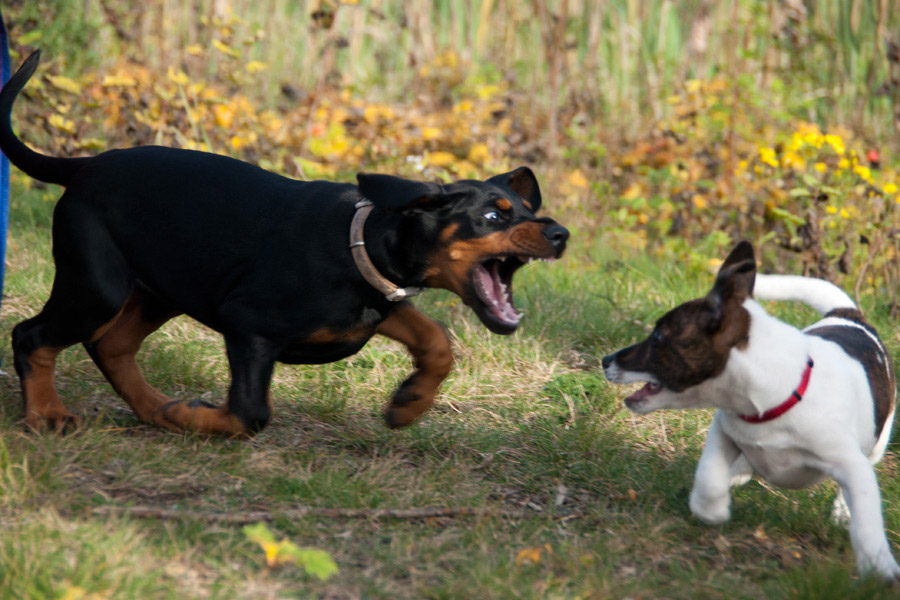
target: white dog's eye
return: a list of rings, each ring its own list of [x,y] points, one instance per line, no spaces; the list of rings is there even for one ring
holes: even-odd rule
[[[494,221],[499,219],[499,215],[498,212],[494,211],[490,211],[483,214],[484,218],[489,221]]]

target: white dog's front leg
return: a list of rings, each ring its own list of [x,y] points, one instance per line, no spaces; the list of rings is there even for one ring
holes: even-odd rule
[[[850,512],[850,524],[849,529],[852,543],[856,556],[858,567],[861,572],[875,571],[887,579],[900,579],[900,567],[891,554],[890,546],[885,533],[879,488],[873,466],[862,452],[855,450],[841,455],[834,464],[830,465],[831,474],[839,483]]]
[[[699,519],[710,524],[720,524],[730,519],[730,490],[732,475],[732,466],[741,455],[739,448],[724,433],[721,428],[719,412],[717,413],[710,427],[704,449],[697,466],[693,488],[691,492],[689,504],[691,512]]]

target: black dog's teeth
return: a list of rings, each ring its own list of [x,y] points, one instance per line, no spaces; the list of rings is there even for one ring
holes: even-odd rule
[[[499,257],[486,260],[475,269],[474,281],[477,294],[486,307],[491,317],[496,320],[510,326],[517,326],[522,314],[514,307],[511,292],[512,275],[520,265],[514,257]]]

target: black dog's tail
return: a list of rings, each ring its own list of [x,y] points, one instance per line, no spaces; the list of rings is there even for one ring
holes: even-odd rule
[[[66,186],[89,158],[60,158],[43,155],[27,147],[14,133],[11,124],[11,114],[14,100],[34,73],[39,62],[40,51],[35,51],[26,60],[0,91],[0,148],[14,165],[30,176],[41,181]]]

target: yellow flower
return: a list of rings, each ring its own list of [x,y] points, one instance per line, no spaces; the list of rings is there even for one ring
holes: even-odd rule
[[[826,207],[826,211],[830,214],[836,214],[838,211],[839,210],[835,207],[830,205]]]
[[[893,183],[889,183],[884,185],[883,189],[884,193],[889,194],[893,194],[897,192],[899,187],[895,184]]]
[[[694,207],[698,210],[703,210],[707,205],[707,201],[702,195],[696,194],[691,198]]]
[[[171,65],[168,69],[167,75],[169,80],[178,85],[183,86],[187,84],[189,80],[187,76],[183,71],[179,70],[176,72]]]
[[[64,118],[64,117],[58,114],[54,114],[49,117],[48,121],[51,126],[70,134],[75,134],[76,130],[75,124],[72,120]]]
[[[213,110],[216,123],[221,127],[226,128],[230,128],[232,124],[235,113],[234,109],[232,107],[220,104],[215,106]]]
[[[258,61],[250,61],[246,66],[247,71],[252,74],[268,69],[268,64]]]
[[[774,149],[767,147],[760,147],[759,150],[759,157],[762,162],[769,165],[774,167],[778,167],[779,165]]]
[[[837,135],[830,134],[826,134],[824,137],[825,142],[831,145],[837,154],[844,154],[845,148],[843,140]]]
[[[849,159],[843,158],[839,161],[838,168],[841,169],[847,169],[850,165]]]
[[[801,170],[805,168],[806,162],[804,158],[795,152],[791,151],[785,153],[784,158],[784,165],[792,167],[796,169]]]
[[[446,167],[452,165],[456,160],[456,156],[451,153],[443,151],[437,151],[427,154],[424,161],[428,166],[437,167]]]
[[[236,58],[239,57],[239,52],[232,48],[227,45],[220,40],[214,39],[211,44],[220,52],[232,58]]]
[[[814,167],[816,171],[824,173],[827,169],[827,166],[822,162],[819,162],[815,163]]]
[[[476,164],[482,165],[490,158],[489,150],[486,144],[480,143],[472,146],[469,151],[467,157],[469,161]]]
[[[856,165],[854,168],[854,172],[859,175],[860,178],[868,182],[872,182],[871,172],[869,168],[863,165]]]
[[[822,146],[823,140],[824,138],[818,130],[807,132],[803,137],[803,140],[805,143],[818,149]]]
[[[840,216],[843,218],[849,218],[850,215],[846,209],[842,208],[840,211]]]
[[[580,169],[575,169],[569,174],[567,178],[567,182],[572,186],[576,188],[584,189],[591,185],[589,181]]]

